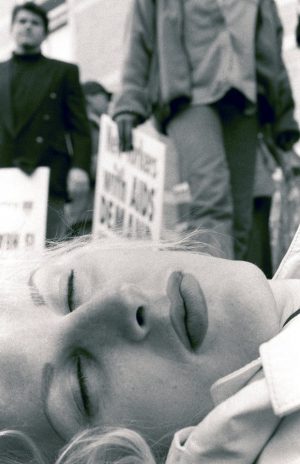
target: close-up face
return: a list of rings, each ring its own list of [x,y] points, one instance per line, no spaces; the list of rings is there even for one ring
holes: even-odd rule
[[[11,303],[6,299],[0,310],[0,414],[1,428],[15,428],[29,433],[49,456],[58,449],[79,430],[94,425],[130,427],[143,433],[145,437],[156,442],[166,435],[168,442],[176,429],[199,422],[212,407],[209,389],[217,379],[257,357],[259,344],[273,336],[278,324],[274,298],[267,281],[259,269],[250,264],[176,251],[157,251],[141,248],[115,249],[102,249],[88,246],[56,257],[36,267],[27,280],[22,297]]]
[[[46,36],[45,26],[42,19],[39,15],[35,14],[25,9],[18,11],[14,19],[11,30],[13,38],[14,39],[17,51],[32,51],[39,50],[42,43]]]

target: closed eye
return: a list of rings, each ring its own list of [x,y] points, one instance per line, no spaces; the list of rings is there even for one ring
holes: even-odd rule
[[[87,384],[87,379],[84,373],[83,369],[82,360],[80,355],[78,355],[76,360],[77,374],[78,381],[81,398],[82,403],[84,411],[87,417],[91,417],[91,407],[89,394]]]
[[[74,270],[72,269],[68,277],[67,288],[67,303],[69,311],[70,312],[71,312],[75,309],[74,298]]]

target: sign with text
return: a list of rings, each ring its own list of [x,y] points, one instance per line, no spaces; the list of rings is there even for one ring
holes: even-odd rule
[[[101,137],[98,161],[95,194],[93,225],[93,233],[94,237],[103,236],[117,236],[127,238],[159,240],[161,231],[165,170],[165,144],[139,129],[134,130],[133,137],[134,150],[124,153],[119,153],[117,126],[108,116],[102,116],[101,123]]]
[[[32,175],[26,175],[20,169],[14,168],[0,168],[0,254],[33,250],[37,251],[44,248],[46,228],[47,210],[49,179],[49,168],[45,167],[41,167],[36,169]]]

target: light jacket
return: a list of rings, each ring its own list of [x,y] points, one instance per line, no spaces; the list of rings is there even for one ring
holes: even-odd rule
[[[299,438],[300,422],[300,314],[291,320],[278,335],[260,347],[260,358],[215,383],[211,391],[216,407],[198,426],[186,428],[176,433],[168,455],[167,464],[300,464],[300,442]],[[276,279],[300,279],[300,232],[299,228],[293,241],[275,276]],[[299,309],[300,297],[300,280],[299,281],[299,301],[294,300],[295,310]]]
[[[191,75],[190,62],[199,60],[202,67],[200,57],[193,57],[189,51],[185,51],[182,42],[184,27],[182,23],[182,0],[134,0],[124,63],[121,92],[115,97],[112,107],[113,118],[124,112],[134,113],[142,123],[153,114],[163,130],[171,117],[179,110],[192,102],[198,84]],[[247,58],[239,69],[241,86],[247,99],[256,99],[257,90],[263,98],[259,100],[264,123],[270,122],[274,123],[275,137],[283,130],[293,130],[297,142],[299,135],[298,127],[293,116],[294,106],[291,89],[284,64],[281,58],[281,40],[282,30],[274,0],[248,0],[245,6],[245,16],[243,20],[249,27],[241,27],[241,23],[235,24],[228,11],[228,19],[224,8],[224,14],[235,52],[242,59],[247,50]],[[213,103],[204,99],[206,89],[202,82],[196,93],[204,100],[196,103]],[[242,29],[249,45],[246,51],[238,39]],[[214,76],[212,71],[212,81]]]

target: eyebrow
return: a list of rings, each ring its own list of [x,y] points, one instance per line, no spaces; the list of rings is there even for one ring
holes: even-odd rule
[[[45,300],[44,299],[36,285],[35,281],[34,280],[34,276],[37,272],[38,268],[33,271],[30,274],[27,284],[29,288],[31,298],[35,306],[45,306],[46,304]]]
[[[61,435],[54,425],[50,416],[49,411],[48,401],[50,388],[53,380],[54,368],[51,363],[46,363],[42,370],[41,390],[41,394],[42,406],[43,412],[51,428],[57,437],[65,443],[66,442],[65,438]]]

